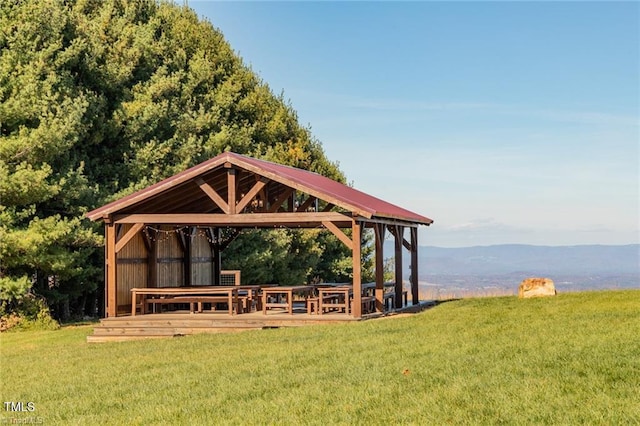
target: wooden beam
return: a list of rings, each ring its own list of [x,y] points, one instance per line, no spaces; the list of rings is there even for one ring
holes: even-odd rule
[[[201,178],[195,179],[195,181],[203,192],[219,207],[221,208],[224,213],[229,213],[229,206],[225,200],[216,192],[214,188],[213,188]]]
[[[146,238],[148,242],[147,269],[147,287],[157,287],[157,233],[152,229],[146,228],[145,232]]]
[[[150,228],[146,227],[142,230],[141,236],[142,234],[142,240],[148,255],[150,253],[152,245],[151,244],[151,239],[149,235],[148,229]]]
[[[328,203],[322,210],[322,212],[328,212],[332,210],[335,205],[331,203]]]
[[[191,227],[187,227],[188,231],[185,235],[184,229],[180,229],[177,234],[178,241],[181,248],[183,252],[182,260],[183,266],[183,286],[191,286],[192,280],[191,272],[192,270],[191,245]]]
[[[380,312],[384,311],[384,255],[383,251],[386,226],[383,224],[374,224],[375,244],[375,280],[376,286],[375,290],[376,304],[376,311]]]
[[[142,223],[137,223],[132,226],[132,228],[127,231],[116,243],[115,248],[116,253],[120,252],[123,247],[146,225]]]
[[[286,188],[286,189],[274,202],[270,207],[268,210],[268,213],[273,213],[277,211],[282,205],[284,202],[291,194],[294,190],[293,188]]]
[[[412,249],[412,246],[407,240],[403,238],[402,241],[403,246],[409,251],[413,250]],[[411,228],[414,229],[418,229],[416,228]]]
[[[315,196],[325,201],[339,206],[344,209],[356,213],[359,217],[370,218],[374,215],[372,212],[358,205],[349,203],[343,199],[336,198],[329,194],[308,186],[286,177],[266,170],[257,165],[244,161],[241,159],[237,159],[233,162],[239,167],[246,170],[266,177],[282,184],[286,186],[307,194]]]
[[[220,237],[220,228],[213,228],[211,234],[213,238],[214,243],[212,247],[212,252],[213,260],[212,264],[213,270],[213,285],[221,285],[221,260]]]
[[[354,240],[351,239],[345,234],[333,223],[329,221],[323,221],[321,224],[331,232],[350,249],[353,250],[354,246]]]
[[[289,212],[294,212],[295,210],[296,192],[295,188],[294,191],[293,191],[288,199],[287,210]]]
[[[179,214],[134,214],[117,216],[115,223],[120,224],[131,223],[189,225],[197,225],[201,224],[213,226],[224,226],[237,227],[242,225],[251,227],[260,226],[268,227],[273,226],[293,226],[307,224],[320,224],[325,221],[332,222],[339,227],[348,227],[347,223],[351,223],[349,216],[336,212],[316,212],[294,213],[282,212],[276,213],[224,214],[189,213]]]
[[[114,223],[110,223],[105,226],[106,240],[106,279],[105,286],[107,295],[106,300],[107,305],[106,307],[107,317],[115,317],[117,314],[117,271],[116,232]]]
[[[403,299],[402,296],[403,286],[402,282],[403,278],[402,261],[402,243],[404,231],[404,227],[397,225],[393,227],[393,234],[395,238],[395,289],[394,287],[395,294],[395,302],[394,304],[396,308],[402,306]]]
[[[364,218],[360,218],[364,225],[369,225],[370,228],[372,224],[378,223],[392,226],[397,225],[405,226],[403,227],[407,228],[413,227],[417,228],[421,223],[409,222],[405,221],[396,219],[383,218],[379,217],[375,217],[368,219]]]
[[[236,212],[242,212],[249,203],[264,187],[269,181],[265,178],[261,178],[238,203],[236,207]]]
[[[362,318],[362,294],[361,271],[361,224],[355,219],[352,224],[352,232],[353,246],[352,251],[353,273],[353,297],[352,314],[354,318]]]
[[[268,196],[268,186],[265,186],[260,192],[259,194],[263,204],[262,206],[258,206],[258,211],[263,213],[266,212]]]
[[[227,171],[228,200],[228,214],[236,214],[236,197],[237,199],[236,192],[236,169],[230,167]]]
[[[411,257],[411,282],[412,304],[415,305],[419,304],[419,284],[418,277],[419,279],[418,270],[418,232],[417,228],[411,228],[410,231],[411,247],[410,251]]]
[[[313,196],[309,196],[302,205],[300,205],[296,211],[299,212],[303,212],[307,210],[310,206],[316,199],[317,198]]]

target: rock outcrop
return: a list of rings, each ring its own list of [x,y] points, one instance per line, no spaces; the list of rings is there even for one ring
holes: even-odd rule
[[[553,296],[557,294],[553,280],[546,278],[527,278],[520,283],[518,291],[518,297],[521,298],[539,297],[548,296]]]

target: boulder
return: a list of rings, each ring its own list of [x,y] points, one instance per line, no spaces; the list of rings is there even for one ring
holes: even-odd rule
[[[518,291],[518,297],[521,298],[539,297],[548,296],[553,296],[557,294],[553,280],[546,278],[527,278],[520,283]]]

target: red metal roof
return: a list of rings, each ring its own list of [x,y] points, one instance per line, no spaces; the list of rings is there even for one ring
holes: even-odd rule
[[[369,218],[373,217],[394,219],[428,225],[432,223],[431,219],[400,207],[318,174],[310,171],[282,165],[241,155],[236,153],[226,152],[151,186],[92,211],[87,214],[90,219],[96,220],[143,201],[148,198],[169,190],[185,182],[195,179],[203,174],[220,167],[228,162],[239,168],[247,170],[275,181],[294,188],[364,217]]]

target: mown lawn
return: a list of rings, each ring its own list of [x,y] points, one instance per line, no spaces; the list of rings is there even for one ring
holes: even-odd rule
[[[86,344],[85,339],[92,327],[67,327],[58,331],[11,333],[0,335],[2,401],[34,402],[34,412],[0,414],[0,423],[30,417],[48,424],[329,424],[636,424],[640,423],[640,290],[562,294],[553,298],[522,300],[512,297],[471,299],[448,302],[417,315],[352,324],[258,331],[107,344]]]

